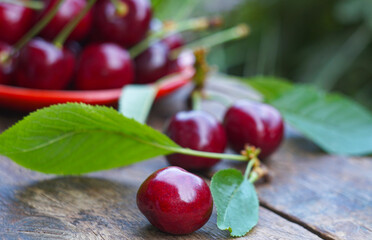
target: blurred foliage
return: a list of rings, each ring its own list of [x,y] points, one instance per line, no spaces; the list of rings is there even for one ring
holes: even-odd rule
[[[289,79],[296,82],[312,83],[326,90],[335,90],[348,95],[372,109],[372,0],[316,0],[308,1],[286,0],[186,0],[182,1],[166,0],[153,0],[156,16],[162,20],[180,20],[194,16],[221,15],[225,17],[227,27],[244,22],[248,23],[252,29],[252,35],[245,39],[215,47],[209,56],[210,63],[218,66],[220,71],[238,76],[273,75]]]

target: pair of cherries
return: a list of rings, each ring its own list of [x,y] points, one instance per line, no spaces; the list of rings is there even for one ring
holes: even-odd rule
[[[227,138],[233,150],[240,151],[247,144],[253,145],[262,149],[260,157],[267,157],[277,149],[282,139],[284,129],[282,117],[276,109],[268,105],[244,100],[240,100],[227,110],[224,119],[224,126],[217,121],[213,116],[201,111],[180,112],[172,118],[166,131],[169,137],[183,147],[187,147],[196,150],[222,153],[226,146]],[[170,166],[157,171],[148,177],[142,184],[137,193],[137,204],[139,209],[152,224],[163,232],[174,234],[186,234],[194,232],[203,226],[210,218],[213,207],[213,200],[209,187],[203,179],[179,167]],[[189,170],[203,170],[209,168],[218,162],[218,159],[210,159],[176,154],[167,157],[170,164],[183,167]]]
[[[260,158],[264,159],[274,152],[279,146],[283,137],[284,127],[282,118],[279,112],[274,108],[265,104],[243,100],[239,100],[226,111],[222,125],[214,116],[202,111],[197,111],[179,112],[171,119],[165,133],[180,146],[201,151],[220,153],[224,152],[228,141],[233,150],[240,152],[248,144],[261,149]],[[205,170],[210,168],[220,161],[219,159],[212,159],[176,154],[167,156],[168,162],[172,165],[178,166],[188,170]]]
[[[82,50],[79,57],[73,54],[69,47],[57,47],[49,41],[55,38],[61,30],[87,6],[87,0],[66,0],[61,5],[55,16],[39,35],[44,39],[33,39],[18,53],[16,58],[6,62],[0,62],[0,84],[12,84],[22,87],[30,88],[59,90],[67,88],[73,79],[78,90],[89,90],[119,88],[132,82],[141,83],[151,83],[168,74],[177,68],[177,61],[169,61],[169,52],[183,44],[183,39],[176,35],[154,44],[142,54],[132,60],[126,48],[133,46],[144,38],[149,28],[152,14],[149,0],[121,0],[120,3],[125,4],[126,9],[122,15],[118,14],[115,7],[110,0],[100,0],[84,17],[69,36],[69,41],[80,41],[89,38],[87,47]],[[46,7],[39,15],[32,11],[21,6],[7,3],[0,3],[0,42],[0,54],[9,55],[11,51],[11,45],[29,30],[33,18],[40,19],[59,1],[55,0],[45,1]],[[13,9],[18,9],[19,16],[16,21],[11,16]],[[1,34],[8,31],[9,26],[13,26],[10,34]],[[16,79],[13,83],[10,79]],[[92,38],[95,43],[91,43]]]

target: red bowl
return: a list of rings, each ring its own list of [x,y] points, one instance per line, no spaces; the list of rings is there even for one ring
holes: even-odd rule
[[[57,90],[48,90],[30,89],[4,85],[0,85],[0,107],[20,111],[32,111],[37,109],[55,104],[71,102],[78,102],[96,105],[105,105],[112,106],[116,105],[120,96],[122,89],[97,90],[91,91]],[[156,98],[159,98],[165,96],[190,82],[194,74],[195,70],[190,66],[184,68],[178,73],[170,76],[158,85],[158,92]]]

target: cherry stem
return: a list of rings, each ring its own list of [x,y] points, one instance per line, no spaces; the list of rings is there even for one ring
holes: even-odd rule
[[[0,2],[2,2],[14,4],[24,6],[24,7],[36,10],[42,10],[44,7],[44,3],[40,1],[36,1],[18,0],[0,0]]]
[[[244,174],[244,178],[247,179],[248,179],[249,174],[250,174],[255,163],[257,159],[255,158],[256,159],[251,159],[248,163]]]
[[[259,178],[259,175],[255,172],[251,172],[249,179],[250,182],[252,183],[256,182]]]
[[[190,149],[188,148],[171,147],[167,147],[167,149],[173,151],[173,152],[187,155],[201,157],[210,158],[223,159],[239,161],[247,161],[247,157],[242,155],[230,154],[216,153],[199,151]]]
[[[204,17],[200,18],[190,19],[179,23],[171,22],[165,23],[163,28],[159,31],[154,32],[145,39],[132,48],[129,51],[132,58],[134,58],[140,54],[148,48],[153,42],[157,40],[162,39],[170,35],[187,31],[199,31],[207,29],[211,27],[215,27],[220,25],[222,21],[220,18],[213,18],[209,19]]]
[[[58,11],[58,10],[60,6],[64,1],[65,0],[58,0],[58,1],[47,13],[37,24],[32,27],[30,31],[25,34],[14,46],[13,51],[11,55],[13,55],[17,52],[35,36],[51,21]]]
[[[56,37],[53,42],[55,46],[61,48],[68,37],[76,27],[79,23],[89,11],[93,6],[97,0],[89,0],[87,4],[84,9],[80,12],[78,16],[77,16],[65,26],[62,30]]]
[[[191,97],[192,101],[192,109],[195,110],[201,110],[202,96],[202,95],[201,91],[196,90],[194,91],[193,92]]]
[[[183,46],[173,50],[171,53],[171,59],[176,59],[181,52],[185,49],[210,48],[214,46],[219,45],[226,42],[239,39],[246,37],[250,33],[250,29],[248,25],[244,24],[240,24],[232,28],[222,31],[216,33],[211,35],[194,41]]]
[[[111,0],[111,2],[114,6],[116,11],[116,14],[121,17],[123,17],[127,14],[129,9],[128,8],[127,4],[126,4],[123,2],[119,0]]]

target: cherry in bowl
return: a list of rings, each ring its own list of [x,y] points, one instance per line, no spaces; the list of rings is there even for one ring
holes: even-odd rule
[[[60,90],[65,89],[70,82],[74,72],[75,64],[75,57],[70,51],[63,47],[61,48],[57,47],[53,44],[42,39],[33,39],[20,50],[19,54],[15,60],[15,68],[14,70],[15,84],[20,87],[37,89]]]
[[[92,90],[109,89],[120,88],[127,84],[132,83],[134,74],[132,63],[129,53],[123,48],[116,44],[110,43],[103,43],[101,44],[93,44],[85,48],[82,52],[79,61],[76,79],[76,88],[80,90]]]
[[[180,112],[173,116],[165,132],[171,139],[181,146],[187,148],[200,151],[219,153],[223,153],[227,143],[225,132],[222,125],[218,121],[216,118],[205,112],[201,111],[186,111],[184,112]],[[188,170],[206,170],[216,164],[221,160],[178,154],[167,155],[168,162],[172,165],[178,166]]]
[[[42,37],[48,40],[53,40],[62,30],[68,23],[78,16],[81,11],[85,8],[87,4],[87,0],[65,0],[61,4],[56,14],[52,19],[48,25],[44,28],[40,34]],[[88,11],[88,12],[78,24],[69,36],[68,39],[71,40],[81,40],[90,32],[93,21],[92,11]],[[42,12],[39,17],[39,20],[46,15],[58,2],[58,0],[47,0],[45,9]]]
[[[284,132],[284,126],[282,117],[278,110],[271,106],[266,104],[244,100],[239,100],[232,106],[227,111],[224,118],[224,125],[230,146],[236,151],[239,152],[244,149],[246,144],[252,145],[261,149],[260,158],[266,158],[278,148],[282,140]]]
[[[3,41],[9,44],[14,44],[30,29],[33,22],[34,15],[34,11],[18,4],[0,2],[0,41]]]
[[[122,13],[118,12],[117,10],[110,0],[100,0],[96,5],[94,9],[95,23],[93,35],[97,37],[102,41],[107,41],[116,43],[128,48],[133,46],[139,42],[145,37],[150,25],[152,14],[150,1],[146,0],[119,0],[119,4],[124,8]]]
[[[153,226],[164,232],[177,235],[191,233],[202,227],[209,219],[211,215],[213,207],[213,199],[209,187],[203,179],[178,167],[168,167],[159,170],[150,175],[141,185],[137,193],[137,205],[140,210]]]
[[[169,59],[169,55],[170,51],[168,46],[164,43],[160,41],[152,45],[146,50],[134,59],[135,65],[136,83],[143,84],[152,83],[160,79],[168,74],[171,63]]]

